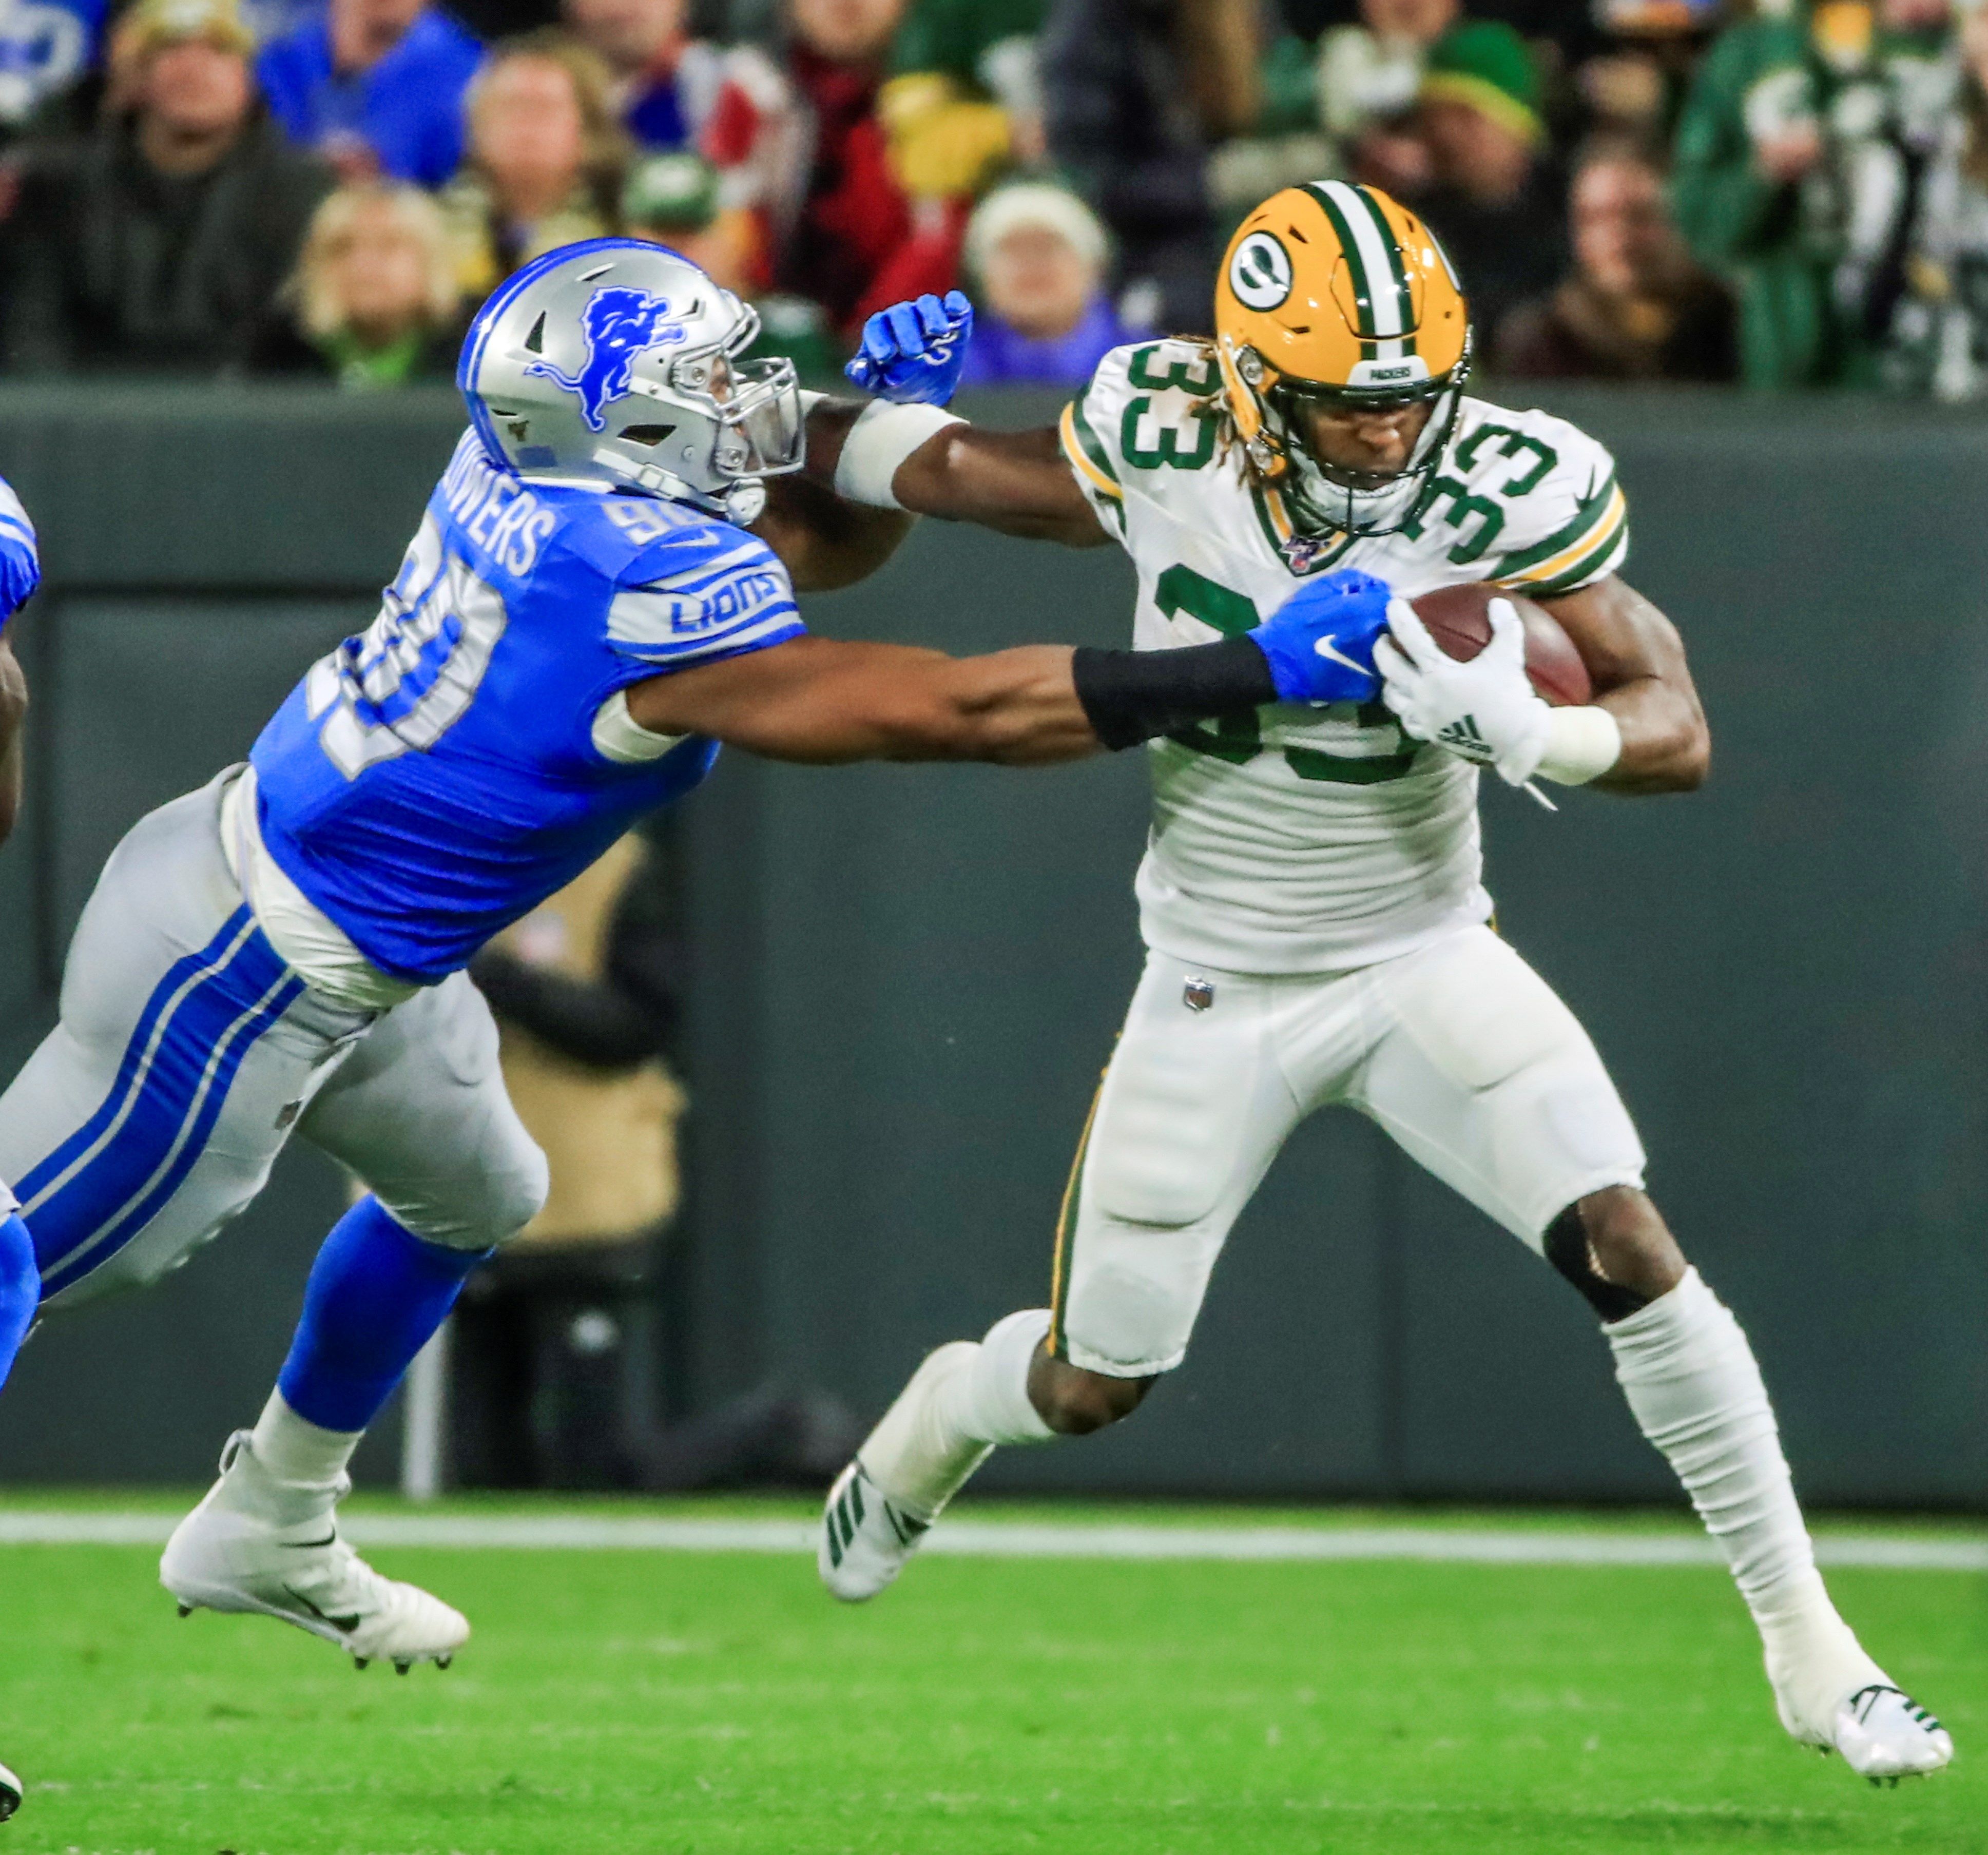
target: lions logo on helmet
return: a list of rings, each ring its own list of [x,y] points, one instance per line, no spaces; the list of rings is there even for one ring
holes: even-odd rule
[[[1216,283],[1216,352],[1228,409],[1250,467],[1278,483],[1294,515],[1313,532],[1374,534],[1395,532],[1412,521],[1426,498],[1453,431],[1469,363],[1471,337],[1467,309],[1453,271],[1433,235],[1412,213],[1377,188],[1327,181],[1286,188],[1267,200],[1238,228]],[[1345,470],[1313,455],[1295,415],[1303,402],[1337,411],[1386,411],[1425,400],[1431,411],[1405,469],[1384,477]]]
[[[590,430],[597,432],[605,429],[604,406],[629,394],[636,356],[657,346],[684,342],[687,331],[668,321],[672,313],[670,299],[637,289],[611,287],[598,289],[587,303],[580,319],[587,349],[585,363],[576,375],[569,375],[552,363],[539,360],[526,366],[527,375],[546,377],[581,399],[583,416]]]
[[[584,242],[552,251],[519,271],[477,313],[465,341],[457,379],[487,454],[498,467],[544,481],[604,484],[683,500],[739,522],[749,522],[766,502],[762,478],[800,468],[804,457],[804,424],[794,368],[789,360],[746,358],[760,331],[757,313],[685,258],[647,241],[611,238]]]

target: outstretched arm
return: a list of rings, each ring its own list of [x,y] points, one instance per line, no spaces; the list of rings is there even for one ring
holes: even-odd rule
[[[1019,765],[1057,763],[1177,732],[1195,721],[1240,712],[1274,701],[1324,703],[1371,696],[1374,674],[1328,647],[1337,637],[1378,633],[1388,607],[1388,588],[1361,574],[1341,573],[1315,579],[1253,631],[1209,644],[1146,652],[1035,645],[965,659],[913,647],[806,636],[638,683],[627,692],[630,718],[658,736],[705,735],[781,760],[824,764],[864,760],[977,760]]]
[[[641,726],[661,735],[703,735],[776,759],[821,764],[867,760],[981,760],[1017,765],[1048,764],[1084,757],[1101,746],[1077,694],[1070,647],[1036,646],[962,660],[919,648],[806,636],[755,653],[647,681],[629,691],[629,715]]]
[[[1077,483],[1053,427],[1011,433],[989,431],[955,419],[925,436],[888,472],[888,489],[903,510],[948,520],[972,522],[1007,533],[1079,547],[1100,545],[1111,539]],[[843,452],[859,417],[868,414],[855,443],[881,448],[892,422],[931,417],[927,409],[832,400],[816,406],[810,420],[807,475],[821,484],[848,484]]]
[[[1709,771],[1709,732],[1676,627],[1651,601],[1613,575],[1566,597],[1540,602],[1570,635],[1590,674],[1596,705],[1608,710],[1621,732],[1621,754],[1614,764],[1593,782],[1599,787],[1631,795],[1695,789]]]
[[[865,579],[888,560],[919,513],[974,522],[1024,537],[1089,547],[1110,540],[1070,474],[1053,427],[1014,433],[986,431],[957,420],[920,439],[904,461],[884,472],[898,507],[875,506],[839,492],[837,473],[852,427],[872,404],[877,409],[865,431],[867,442],[877,441],[877,421],[901,412],[928,419],[925,408],[897,408],[881,402],[823,400],[808,414],[806,465],[803,472],[767,480],[768,507],[752,527],[786,566],[797,591],[836,590]]]

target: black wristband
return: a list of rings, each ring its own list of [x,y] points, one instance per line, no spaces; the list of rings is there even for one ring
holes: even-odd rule
[[[1115,751],[1178,730],[1194,721],[1246,711],[1278,700],[1268,660],[1256,644],[1245,636],[1210,644],[1145,651],[1077,647],[1073,654],[1073,676],[1077,698],[1100,742]]]

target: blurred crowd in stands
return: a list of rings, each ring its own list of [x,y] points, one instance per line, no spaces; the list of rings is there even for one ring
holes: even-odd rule
[[[1386,186],[1437,229],[1466,282],[1489,370],[1521,377],[1870,385],[1961,400],[1988,390],[1988,0],[0,0],[0,369],[16,377],[110,370],[317,377],[357,388],[446,377],[466,317],[521,262],[572,239],[620,231],[670,244],[759,306],[765,346],[830,376],[869,313],[900,297],[965,286],[979,309],[972,379],[1070,385],[1131,335],[1206,329],[1215,265],[1233,225],[1278,186],[1337,177]]]

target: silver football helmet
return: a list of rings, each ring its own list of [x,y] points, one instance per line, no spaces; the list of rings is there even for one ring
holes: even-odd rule
[[[685,258],[642,240],[605,238],[558,248],[517,272],[482,308],[466,336],[456,379],[492,461],[523,477],[636,488],[749,522],[765,504],[762,478],[799,469],[804,458],[804,423],[795,371],[789,360],[742,360],[760,330],[758,313]]]

